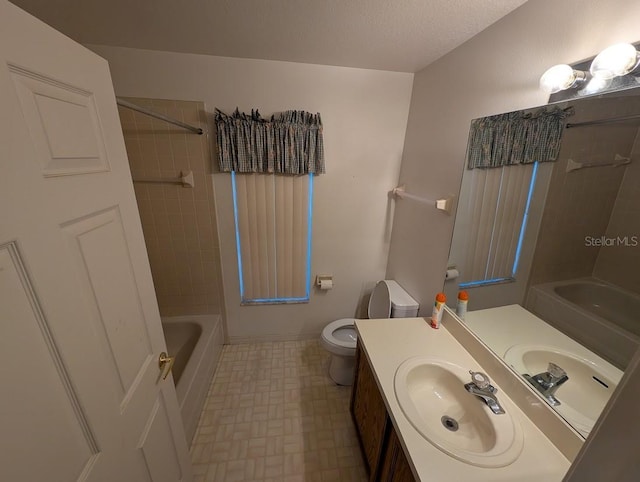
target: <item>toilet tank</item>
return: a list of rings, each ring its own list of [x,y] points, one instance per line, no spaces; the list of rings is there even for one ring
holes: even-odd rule
[[[369,300],[368,315],[370,319],[389,318],[413,317],[417,316],[419,305],[395,280],[382,280],[377,283]]]
[[[391,318],[397,318],[416,317],[418,313],[419,305],[395,280],[385,280],[389,289],[389,295],[391,302]]]

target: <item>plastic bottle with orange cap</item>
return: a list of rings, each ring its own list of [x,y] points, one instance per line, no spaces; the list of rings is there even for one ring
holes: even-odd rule
[[[446,302],[446,295],[443,293],[438,293],[435,298],[435,301],[432,313],[430,324],[432,328],[438,329],[440,326],[444,309],[444,306]]]
[[[467,312],[467,308],[469,296],[467,292],[463,290],[458,293],[458,296],[456,310],[456,314],[460,319],[464,320],[465,316]]]

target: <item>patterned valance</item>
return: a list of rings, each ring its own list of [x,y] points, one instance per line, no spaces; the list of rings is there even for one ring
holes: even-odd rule
[[[288,111],[274,115],[269,119],[263,119],[257,110],[252,110],[251,114],[241,113],[237,110],[229,116],[216,108],[215,117],[217,137],[219,165],[221,172],[252,173],[271,173],[292,175],[325,173],[322,125],[320,114],[313,114],[302,111]]]
[[[526,112],[520,111],[486,117],[473,120],[471,124],[467,153],[467,169],[499,167],[507,165],[551,161],[556,160],[560,147],[566,117],[573,115],[574,111],[572,107],[565,109],[556,107],[547,109],[542,108],[534,112]]]

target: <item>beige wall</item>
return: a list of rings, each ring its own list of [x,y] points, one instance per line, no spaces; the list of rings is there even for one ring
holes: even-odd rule
[[[310,303],[295,305],[240,306],[230,182],[229,174],[214,174],[215,199],[219,232],[228,332],[231,341],[270,339],[291,339],[318,335],[327,323],[337,318],[363,315],[360,307],[376,281],[385,277],[390,238],[392,203],[387,194],[397,183],[414,74],[269,61],[238,59],[98,46],[89,47],[109,61],[116,94],[124,96],[203,101],[209,114],[216,107],[228,112],[238,107],[244,112],[257,107],[264,116],[289,109],[298,109],[321,113],[323,119],[327,174],[317,177],[315,185],[314,214],[312,245],[312,274],[333,274],[334,289],[327,292],[312,291]]]
[[[131,171],[133,179],[154,178],[178,178],[182,171],[192,171],[194,175],[194,189],[171,184],[134,183],[135,190],[161,316],[201,314],[221,314],[222,293],[219,276],[220,262],[213,189],[211,181],[210,144],[206,138],[124,107],[118,106]],[[153,99],[129,98],[131,102],[192,125],[206,127],[204,103]]]
[[[560,152],[554,166],[539,234],[530,277],[530,285],[553,281],[591,276],[601,252],[609,249],[591,245],[585,241],[587,237],[598,238],[605,234],[626,169],[609,167],[586,168],[567,172],[566,167],[569,159],[579,162],[592,163],[603,163],[612,162],[617,154],[626,157],[630,157],[638,128],[632,124],[611,124],[566,129]],[[612,99],[599,99],[585,100],[576,104],[575,115],[570,118],[570,122],[575,123],[590,120],[625,116],[638,112],[640,105],[636,97],[619,97]]]
[[[535,0],[528,2],[455,50],[416,74],[405,143],[400,181],[406,183],[409,192],[429,198],[458,192],[459,188],[470,120],[474,118],[544,104],[548,98],[538,87],[539,76],[549,67],[558,63],[570,63],[590,57],[614,42],[640,41],[640,3],[635,0],[619,0],[603,2],[599,0]],[[454,218],[416,203],[404,202],[396,208],[387,275],[398,280],[421,304],[423,314],[428,312],[435,293],[442,288]]]
[[[625,168],[624,176],[606,233],[607,238],[627,237],[629,245],[622,244],[600,248],[594,271],[595,276],[634,292],[640,294],[640,276],[638,272],[640,265],[640,131],[635,139],[634,147],[631,155],[632,163]]]

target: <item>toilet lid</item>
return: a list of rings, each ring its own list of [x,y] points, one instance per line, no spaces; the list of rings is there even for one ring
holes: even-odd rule
[[[370,297],[368,308],[368,315],[369,319],[375,319],[390,318],[392,307],[390,297],[389,288],[385,280],[381,280],[376,285]]]

